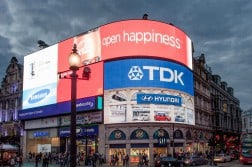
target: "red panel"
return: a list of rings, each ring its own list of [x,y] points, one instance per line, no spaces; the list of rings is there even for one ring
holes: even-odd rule
[[[159,57],[176,61],[182,63],[192,69],[191,41],[184,32],[177,28],[171,25],[160,22],[153,21],[147,20],[127,20],[129,21],[124,21],[112,23],[104,26],[100,27],[102,50],[102,60],[121,57],[126,56],[146,56]]]
[[[100,63],[97,63],[90,65],[89,66],[91,70],[90,76],[89,80],[83,80],[82,77],[83,67],[79,69],[77,73],[80,79],[77,80],[77,99],[81,98],[95,96],[104,94],[103,93],[103,62],[98,62]],[[71,98],[71,79],[67,79],[63,78],[64,79],[59,79],[58,86],[58,91],[57,102],[61,102],[70,100]]]

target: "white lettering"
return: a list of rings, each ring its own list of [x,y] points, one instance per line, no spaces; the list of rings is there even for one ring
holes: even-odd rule
[[[184,74],[183,72],[179,72],[179,74],[177,70],[173,70],[169,68],[160,67],[152,66],[143,66],[143,69],[148,71],[149,76],[149,80],[154,80],[154,71],[159,71],[159,75],[161,83],[162,82],[168,82],[181,83],[179,84],[184,85],[183,79],[182,78]]]
[[[121,41],[120,38],[120,34],[116,34],[116,35],[109,36],[102,39],[102,45],[105,45],[107,48],[110,44],[114,44],[117,43]]]
[[[143,66],[143,69],[145,69],[149,71],[149,80],[153,80],[154,78],[154,70],[159,70],[159,67],[149,66]]]

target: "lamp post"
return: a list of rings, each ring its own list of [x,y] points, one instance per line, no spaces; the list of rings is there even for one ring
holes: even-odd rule
[[[76,99],[77,83],[77,79],[78,75],[75,73],[79,70],[80,60],[80,56],[77,52],[76,44],[74,44],[72,51],[72,52],[69,57],[69,63],[71,72],[72,70],[71,79],[71,120],[70,139],[70,145],[71,143],[70,150],[70,167],[76,167],[76,156],[77,152],[76,147]]]
[[[172,126],[172,157],[175,157],[175,148],[174,135],[174,124],[176,123],[173,123]]]
[[[86,151],[85,156],[85,165],[88,165],[88,129],[87,124],[86,122],[85,129],[85,153]]]
[[[87,165],[88,165],[88,137],[89,139],[88,132],[89,128],[90,130],[89,124],[90,126],[91,122],[88,117],[85,117],[84,123],[85,127],[85,153],[86,151],[85,155],[85,159],[84,164]],[[88,71],[90,74],[90,69]],[[87,76],[86,80],[88,78]],[[85,73],[85,68],[84,71]]]

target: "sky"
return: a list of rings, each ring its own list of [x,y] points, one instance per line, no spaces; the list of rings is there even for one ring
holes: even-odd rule
[[[143,14],[148,13],[149,19],[173,24],[186,32],[193,42],[194,46],[194,52],[193,56],[197,57],[204,53],[206,60],[206,64],[211,67],[212,73],[221,76],[221,81],[227,82],[229,87],[233,87],[234,91],[234,96],[240,100],[240,106],[242,110],[247,110],[252,108],[252,70],[251,66],[252,60],[252,0],[91,0],[18,0],[0,0],[0,80],[2,80],[6,73],[5,71],[13,55],[18,59],[19,63],[23,64],[23,57],[31,53],[40,50],[37,43],[38,40],[43,40],[49,45],[55,44],[61,41],[92,29],[101,25],[116,21],[130,19],[142,19]]]

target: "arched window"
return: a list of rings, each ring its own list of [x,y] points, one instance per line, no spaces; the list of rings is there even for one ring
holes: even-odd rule
[[[138,129],[134,130],[131,134],[130,139],[136,140],[140,140],[149,139],[149,136],[147,132],[142,129]]]
[[[163,129],[158,129],[158,130],[154,132],[153,137],[153,139],[157,139],[161,137],[166,137],[164,138],[169,139],[169,135],[167,131]]]
[[[126,135],[123,131],[119,130],[115,130],[112,132],[111,133],[109,137],[109,140],[126,140]]]

